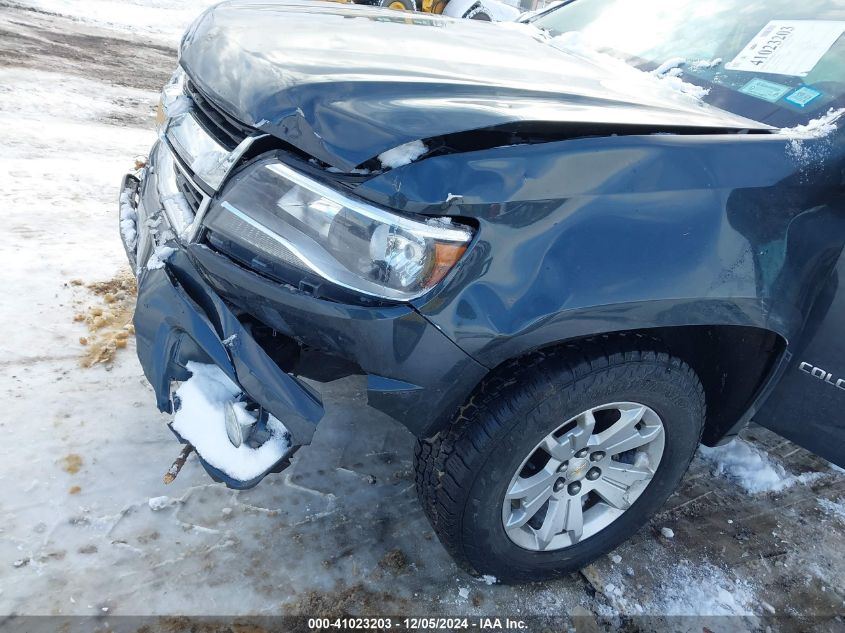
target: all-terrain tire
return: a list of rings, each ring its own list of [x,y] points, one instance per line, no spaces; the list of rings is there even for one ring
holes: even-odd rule
[[[487,8],[480,4],[478,4],[465,14],[463,15],[464,19],[469,19],[483,21],[493,21],[492,16]]]
[[[705,414],[705,396],[697,375],[686,363],[670,355],[659,343],[643,336],[594,339],[548,353],[513,361],[484,380],[446,429],[430,439],[418,440],[415,451],[416,488],[422,506],[441,542],[460,565],[472,573],[493,575],[503,582],[528,582],[558,577],[576,571],[624,541],[647,522],[676,488],[699,445]],[[639,402],[653,409],[662,419],[665,436],[664,454],[648,487],[619,518],[594,535],[566,548],[549,551],[533,551],[519,547],[506,535],[502,521],[502,506],[507,486],[522,462],[545,436],[582,411],[608,402]]]

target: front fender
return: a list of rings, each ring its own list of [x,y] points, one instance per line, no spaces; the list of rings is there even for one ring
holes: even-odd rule
[[[475,241],[462,262],[441,287],[417,302],[416,308],[481,363],[490,368],[532,349],[581,336],[623,330],[682,325],[750,325],[775,331],[789,341],[796,334],[843,244],[842,137],[802,141],[802,152],[794,152],[793,141],[777,135],[725,135],[661,135],[604,137],[508,147],[433,158],[388,172],[361,185],[359,193],[383,204],[421,213],[470,217],[479,225]]]

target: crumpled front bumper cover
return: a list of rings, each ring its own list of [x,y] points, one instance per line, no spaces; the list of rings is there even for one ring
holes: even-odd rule
[[[285,424],[297,446],[310,443],[316,425],[323,416],[323,408],[319,397],[303,383],[280,369],[253,338],[226,305],[201,278],[183,250],[177,249],[168,259],[165,267],[151,270],[145,269],[139,274],[137,307],[134,319],[138,355],[147,377],[154,389],[159,410],[173,412],[169,384],[174,380],[184,380],[189,376],[184,365],[190,360],[203,360],[217,365],[255,401]]]
[[[137,275],[138,295],[134,321],[138,357],[147,378],[154,390],[159,411],[174,413],[174,403],[171,396],[171,382],[188,380],[191,374],[186,367],[188,360],[215,364],[253,400],[282,422],[291,434],[293,449],[265,472],[247,482],[235,479],[207,462],[199,454],[200,461],[212,478],[234,489],[253,487],[268,474],[285,468],[297,447],[309,444],[324,411],[319,396],[305,384],[280,369],[255,340],[220,297],[205,283],[181,245],[172,240],[166,244],[174,249],[163,266],[150,268],[146,265],[157,246],[157,233],[150,230],[150,219],[159,216],[159,209],[147,209],[151,201],[155,205],[154,177],[142,180],[128,174],[121,183],[121,205],[131,204],[135,219],[135,239],[129,242],[126,231],[121,231],[121,238],[129,261]],[[186,441],[173,431],[180,441]]]
[[[453,415],[487,371],[412,307],[404,304],[376,307],[341,304],[317,297],[268,279],[201,243],[187,243],[175,238],[156,192],[157,179],[166,176],[153,163],[142,179],[124,178],[124,191],[137,207],[137,241],[124,244],[138,278],[138,300],[134,319],[138,354],[146,376],[154,389],[159,410],[172,413],[171,382],[189,379],[188,361],[215,364],[244,391],[244,395],[280,420],[291,433],[294,447],[309,444],[324,411],[319,395],[298,377],[298,372],[273,349],[262,347],[268,343],[254,327],[256,323],[308,354],[314,352],[345,362],[367,377],[368,405],[395,418],[418,437],[428,437]],[[232,488],[241,488],[255,483],[222,479]],[[161,250],[162,245],[174,249],[167,257]],[[221,473],[207,468],[214,479],[221,479]],[[152,254],[165,261],[150,265]]]

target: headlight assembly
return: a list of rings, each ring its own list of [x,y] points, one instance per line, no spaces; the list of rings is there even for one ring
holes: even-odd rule
[[[403,301],[418,297],[442,280],[462,256],[472,236],[470,228],[442,219],[418,220],[384,209],[347,195],[305,176],[275,160],[265,160],[258,163],[231,185],[209,211],[204,223],[214,236],[231,242],[262,259],[267,259],[313,273],[338,286],[371,296]]]

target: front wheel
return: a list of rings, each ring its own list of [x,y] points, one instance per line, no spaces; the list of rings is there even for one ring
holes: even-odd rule
[[[660,350],[643,348],[648,339],[626,338],[620,343],[586,343],[578,349],[517,362],[482,385],[451,426],[435,438],[418,442],[415,463],[418,495],[437,535],[457,561],[474,573],[494,575],[503,582],[537,581],[576,571],[629,537],[657,511],[679,483],[698,445],[704,420],[704,394],[696,374],[683,362]]]
[[[479,4],[466,13],[463,17],[466,19],[469,19],[492,22],[492,17],[490,14],[489,10],[484,7],[485,6]]]

